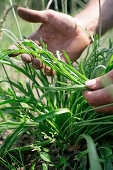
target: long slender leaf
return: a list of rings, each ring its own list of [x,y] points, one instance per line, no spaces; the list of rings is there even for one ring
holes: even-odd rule
[[[66,108],[62,108],[64,109],[59,109],[46,114],[35,118],[34,121],[40,123],[38,122],[42,122],[44,120],[58,115],[66,113],[70,113],[70,110]]]
[[[10,148],[11,150],[12,145],[14,144],[15,140],[22,131],[24,124],[21,124],[12,134],[7,137],[3,145],[1,146],[0,151],[0,155],[2,155],[8,151]]]
[[[89,157],[90,167],[91,170],[102,170],[101,164],[100,164],[98,155],[96,149],[95,145],[92,138],[88,135],[84,134],[82,135],[81,135],[79,139],[82,138],[84,138],[86,140],[87,144],[88,153]]]

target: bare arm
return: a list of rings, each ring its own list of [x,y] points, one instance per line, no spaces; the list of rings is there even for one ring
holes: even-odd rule
[[[80,25],[84,28],[88,28],[86,29],[92,34],[94,34],[95,29],[98,34],[99,32],[99,0],[90,0],[86,8],[80,13],[75,16],[75,18],[77,21],[78,25]],[[113,27],[113,0],[100,0],[101,8],[101,15],[102,33],[103,34]]]

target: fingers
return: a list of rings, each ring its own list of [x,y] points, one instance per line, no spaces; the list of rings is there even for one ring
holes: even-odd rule
[[[110,90],[112,94],[113,89],[113,85],[111,85],[105,88],[93,91],[89,91],[89,90],[83,92],[83,94],[87,101],[91,106],[100,106],[108,104],[113,102],[113,98],[111,94],[110,95]]]
[[[103,76],[101,76],[97,78],[90,80],[86,81],[85,83],[88,88],[88,89],[93,90],[97,90],[109,85],[112,83],[113,83],[113,70],[109,72]]]
[[[55,74],[55,71],[49,67],[47,66],[45,66],[45,64],[41,62],[38,58],[34,58],[29,54],[22,54],[21,56],[22,60],[26,63],[31,63],[32,61],[32,65],[35,69],[40,70],[44,68],[44,72],[46,76],[51,76]]]
[[[21,56],[22,60],[26,63],[31,63],[32,61],[32,65],[35,69],[40,70],[44,68],[44,72],[46,76],[51,76],[55,74],[55,71],[50,68],[51,67],[45,66],[45,64],[41,62],[38,58],[32,58],[34,57],[29,54],[22,54]]]
[[[46,76],[51,76],[55,74],[55,71],[49,67],[47,66],[45,66],[44,72]]]
[[[102,88],[100,81],[100,78],[96,78],[96,79],[89,80],[85,82],[85,83],[88,88],[88,89],[93,90],[97,90],[101,88]]]
[[[85,82],[86,86],[90,89],[88,90],[83,92],[83,94],[89,104],[94,108],[106,105],[113,103],[113,91],[112,93],[113,89],[113,70],[109,72],[103,76],[99,77],[95,79],[89,80]],[[109,106],[94,110],[97,112],[104,113],[113,113],[113,105],[111,106]],[[93,91],[90,91],[91,90]]]
[[[94,108],[96,112],[101,113],[113,113],[113,105],[107,106],[104,107],[104,105],[111,104],[113,103],[113,99],[110,94],[109,95],[107,88],[109,87],[102,89],[94,91],[84,91],[83,94],[89,104],[90,105]],[[112,84],[109,88],[112,90],[113,90],[113,86]],[[103,106],[103,107],[98,109],[97,107],[101,107],[99,106]]]
[[[77,26],[77,25],[74,18],[68,15],[58,12],[57,12],[53,10],[45,10],[41,11],[33,10],[25,8],[19,7],[17,11],[18,15],[23,19],[26,21],[36,23],[40,22],[44,24],[48,23],[57,30],[58,30],[63,33],[67,34],[70,33],[70,34],[74,32],[75,33]]]
[[[23,61],[27,63],[31,63],[32,61],[32,65],[35,69],[40,70],[43,68],[44,68],[44,72],[46,76],[51,76],[55,74],[55,71],[53,70],[49,67],[44,65],[44,63],[43,63],[37,58],[32,58],[34,57],[29,54],[22,54],[21,57]]]
[[[44,67],[44,63],[41,62],[38,58],[34,58],[32,61],[32,65],[35,69],[40,70]]]
[[[17,46],[15,45],[17,44],[12,44],[14,45],[10,45],[7,51],[8,52],[12,51],[13,50],[19,50]],[[8,54],[10,58],[11,57],[15,57],[19,55],[19,53],[15,52],[16,53]]]
[[[34,56],[31,56],[33,55],[26,53],[25,53],[21,54],[21,56],[22,60],[26,63],[31,63],[32,61],[32,65],[35,69],[40,70],[43,68],[44,68],[44,72],[46,76],[51,76],[55,74],[55,71],[53,70],[49,67],[44,65],[45,64],[41,62],[38,58],[34,58]],[[18,46],[17,48],[16,44],[14,44],[10,46],[7,51],[9,51],[18,50]],[[20,54],[18,53],[13,53],[8,55],[10,56],[8,57],[15,57]],[[36,41],[34,42],[38,44],[38,41]]]
[[[32,65],[35,69],[40,70],[43,68],[44,68],[44,72],[46,76],[51,76],[55,74],[55,71],[53,70],[49,67],[44,65],[44,63],[43,63],[37,58],[33,58],[33,56],[29,54],[22,54],[21,56],[22,60],[26,63],[31,63],[32,61]]]
[[[38,22],[45,23],[48,21],[48,18],[46,14],[46,11],[38,11],[25,8],[19,7],[17,11],[18,15],[23,19],[29,22],[38,23]]]
[[[32,59],[32,56],[29,54],[23,53],[21,56],[22,60],[27,63],[31,63]]]
[[[109,105],[111,106],[106,106],[98,109],[98,108],[94,106],[93,108],[94,108],[96,112],[101,113],[112,113],[113,115],[113,105]],[[99,105],[98,107],[100,107]],[[97,108],[97,109],[96,110],[96,108]]]

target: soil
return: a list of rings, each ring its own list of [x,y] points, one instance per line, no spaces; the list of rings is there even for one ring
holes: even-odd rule
[[[20,154],[18,151],[14,152],[10,152],[10,154],[18,160],[17,165],[21,166],[20,167],[20,168],[17,167],[15,162],[12,162],[11,158],[8,153],[4,158],[4,161],[5,159],[7,163],[8,161],[12,167],[16,167],[17,170],[30,170],[35,160],[35,166],[34,170],[42,170],[42,163],[43,161],[39,159],[39,155],[37,151],[27,150],[29,151],[22,151],[21,154],[22,159],[21,161]],[[50,151],[49,156],[50,154],[51,160],[55,165],[59,164],[61,156],[62,157],[66,159],[71,155],[68,161],[71,166],[71,168],[65,168],[65,170],[72,170],[74,165],[74,164],[72,163],[76,161],[73,161],[78,153],[80,148],[77,145],[73,146],[68,146],[68,149],[62,153],[62,150],[58,147],[52,145],[46,146]],[[18,145],[22,147],[28,145],[32,144],[34,140],[33,137],[34,136],[24,134],[20,136],[18,141],[14,144],[13,148],[18,147]],[[0,135],[0,144],[4,144],[3,143],[7,136],[8,135],[13,131],[11,130],[6,130],[8,131],[3,131],[2,135]],[[6,168],[1,162],[0,164],[0,170],[11,170],[11,168]],[[49,165],[48,170],[56,170],[56,168],[52,166],[50,166]],[[23,161],[23,166],[24,164],[25,168],[20,164],[18,163],[21,162]],[[60,168],[57,168],[58,170],[62,170],[62,164]]]

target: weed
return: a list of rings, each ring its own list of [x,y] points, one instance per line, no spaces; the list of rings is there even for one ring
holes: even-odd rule
[[[4,22],[5,22],[8,15],[8,14],[15,5],[16,7],[16,4],[10,4],[12,5],[5,10],[7,11],[5,11],[3,16],[1,20],[0,21],[0,41],[2,39],[2,35],[3,27]]]
[[[7,51],[7,49],[1,50],[0,57],[0,62],[3,68],[5,75],[0,82],[2,84],[8,84],[8,88],[6,89],[1,86],[0,89],[0,112],[1,118],[0,129],[1,133],[5,130],[13,129],[13,132],[7,136],[4,142],[0,147],[0,153],[1,157],[0,161],[6,168],[15,169],[18,167],[24,167],[25,170],[30,163],[30,168],[33,169],[43,167],[44,170],[51,166],[54,169],[89,169],[93,170],[97,169],[99,170],[108,166],[112,169],[112,149],[113,115],[98,114],[88,104],[82,95],[82,90],[86,89],[85,82],[87,80],[104,74],[113,68],[113,56],[112,58],[113,51],[111,39],[109,43],[109,48],[100,48],[100,43],[95,35],[93,44],[88,47],[86,55],[73,67],[65,51],[64,54],[69,64],[64,63],[60,58],[58,51],[57,54],[57,58],[43,46],[44,47],[39,47],[35,42],[27,40],[18,43],[19,45],[18,50]],[[56,75],[52,76],[51,78],[47,78],[43,73],[43,71],[35,70],[31,64],[27,64],[13,58],[9,58],[8,55],[15,52],[31,54],[41,60],[42,62],[56,71]],[[33,136],[32,142],[27,146],[24,142],[24,147],[19,140],[25,134]],[[6,67],[10,67],[14,69],[12,73],[14,77],[10,77]],[[27,154],[28,156],[35,155],[28,163],[24,159]],[[20,80],[16,80],[16,75],[18,71],[22,75]],[[17,147],[13,147],[15,143]]]
[[[39,141],[45,141],[45,145],[46,143],[45,138],[50,140],[50,144],[54,146],[55,145],[62,149],[62,153],[68,152],[69,146],[79,145],[80,151],[77,152],[80,154],[75,154],[81,162],[82,167],[82,159],[84,155],[88,153],[90,162],[90,167],[94,167],[93,163],[92,152],[91,147],[94,147],[95,152],[94,154],[95,158],[98,162],[97,169],[101,167],[95,146],[94,142],[98,143],[98,149],[108,142],[106,141],[113,132],[112,127],[113,121],[112,123],[113,115],[100,115],[93,110],[87,103],[81,94],[81,90],[85,88],[85,82],[87,79],[85,75],[89,78],[96,75],[89,70],[93,68],[94,70],[103,66],[104,70],[108,69],[107,63],[105,62],[108,57],[108,53],[112,57],[112,46],[109,50],[107,49],[99,49],[97,40],[94,42],[93,49],[93,53],[87,53],[85,58],[81,60],[80,64],[76,65],[76,69],[72,67],[68,57],[66,53],[64,52],[65,55],[70,64],[70,66],[62,61],[59,56],[55,59],[54,55],[45,49],[40,47],[32,41],[27,40],[19,44],[23,48],[21,49],[11,51],[3,50],[1,54],[1,62],[4,68],[6,75],[6,80],[0,81],[9,83],[10,87],[7,92],[1,89],[1,111],[2,115],[6,114],[5,116],[7,121],[0,124],[1,130],[8,129],[16,129],[10,136],[6,138],[5,142],[1,148],[1,154],[4,154],[10,151],[11,148],[19,135],[23,133],[27,129],[31,127],[35,129],[35,134],[41,135],[41,138],[37,137]],[[26,64],[22,63],[22,67],[18,66],[18,64],[14,60],[7,57],[7,54],[16,52],[21,53],[29,53],[40,59],[43,63],[47,65],[56,71],[56,75],[49,80],[47,78],[42,72],[34,69],[31,64]],[[18,81],[11,80],[5,68],[5,65],[12,67],[20,72],[25,76],[27,81],[22,83]],[[90,148],[88,152],[84,150],[86,147],[83,139],[78,142],[79,136],[82,134],[88,134],[84,136],[87,142],[87,147]],[[21,150],[28,150],[32,147],[28,146],[24,146],[23,148],[18,148]],[[8,114],[9,114],[14,118],[8,120]],[[38,143],[32,145],[33,149]],[[103,74],[103,70],[100,71],[102,72],[98,74]],[[84,76],[80,74],[84,72]],[[41,84],[38,84],[40,80]],[[13,109],[13,112],[10,111]],[[101,64],[99,67],[99,63]],[[92,141],[91,136],[93,139]]]

